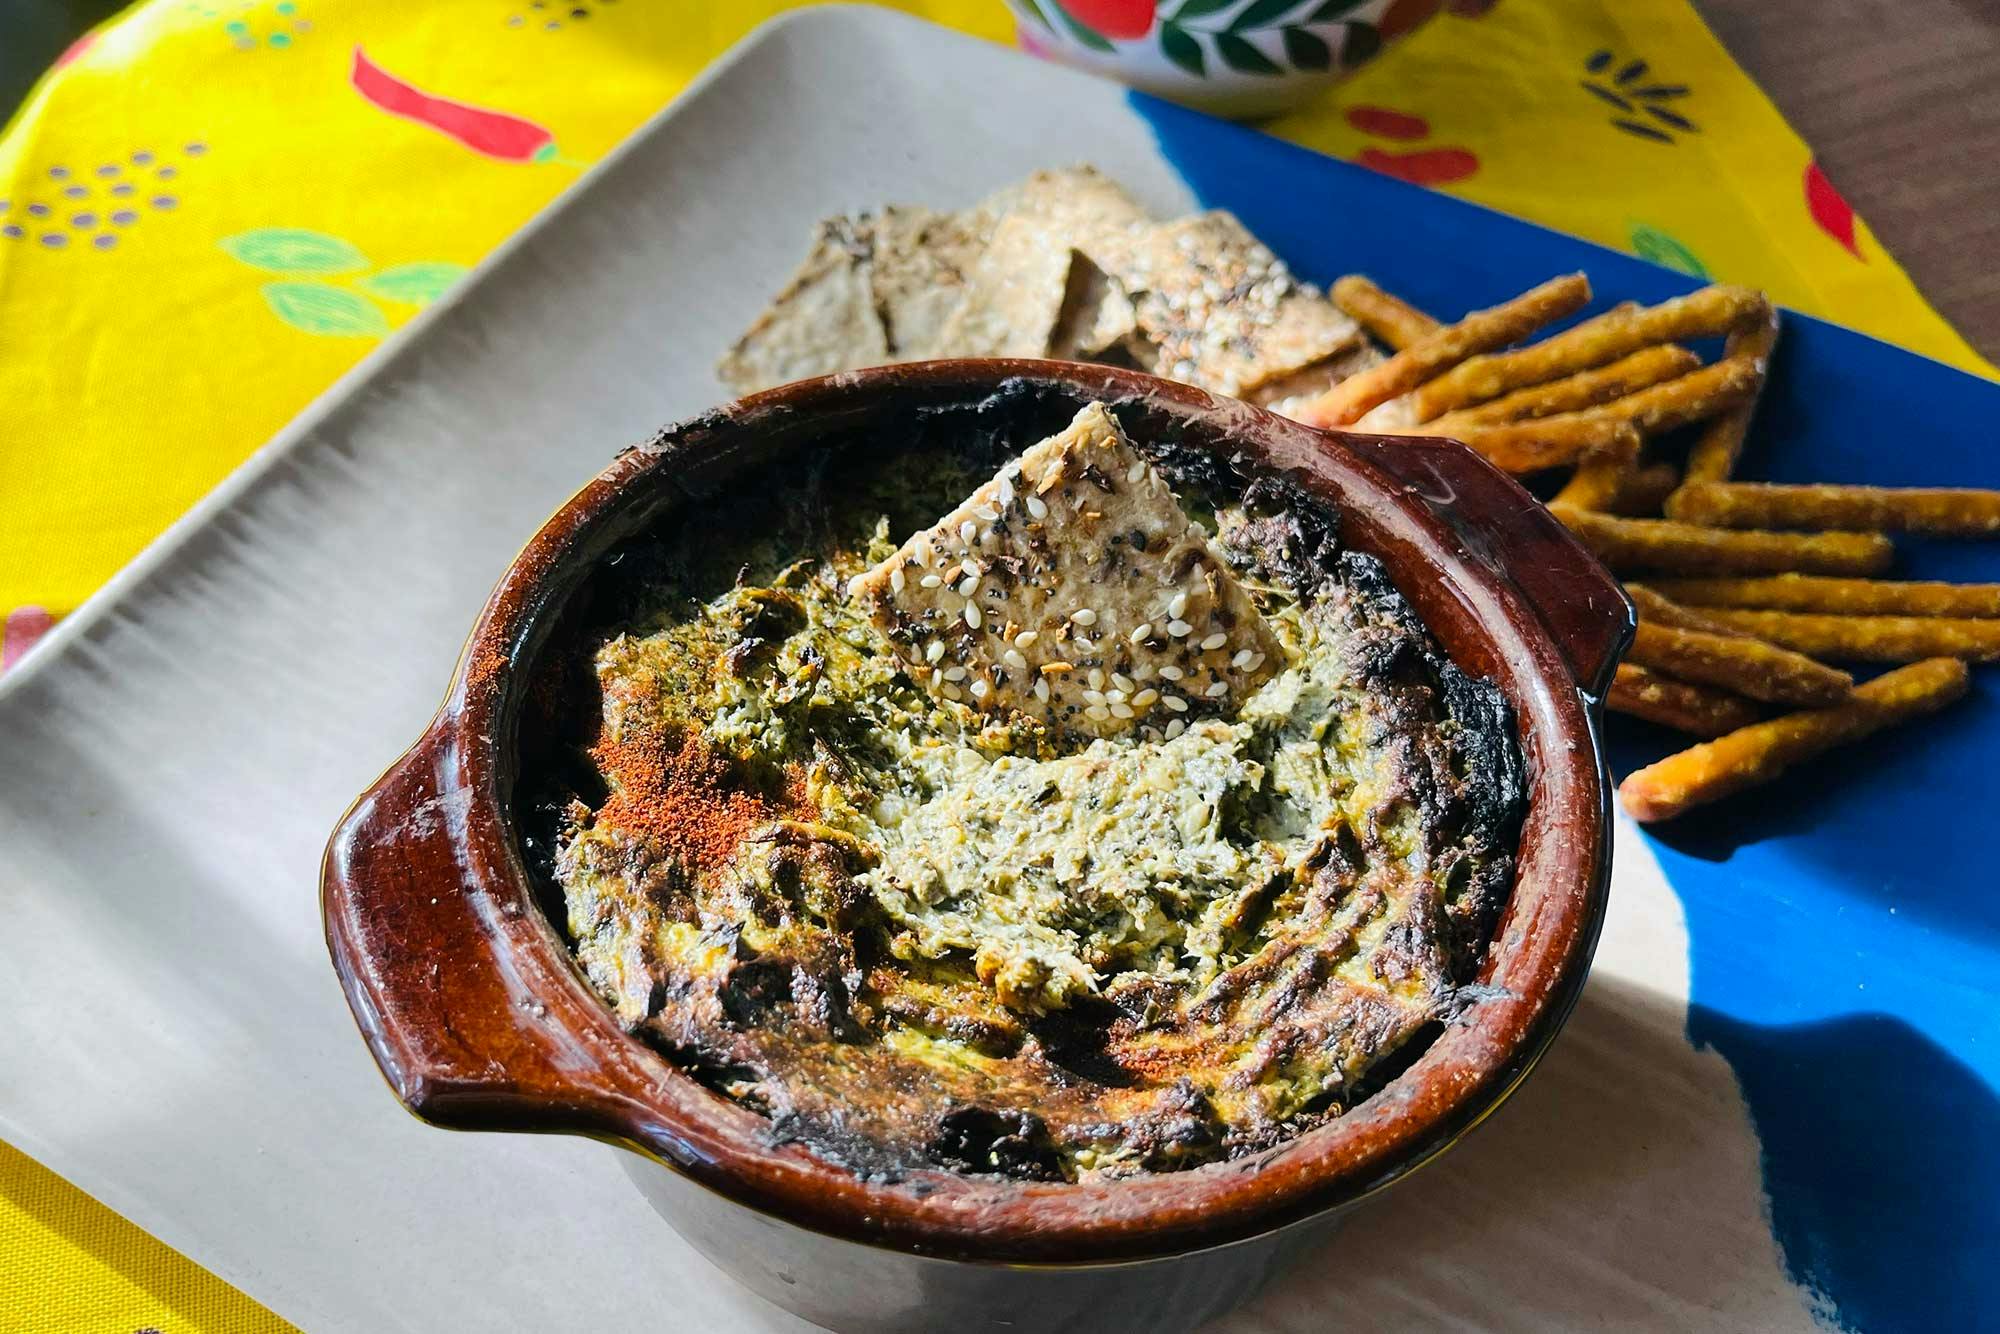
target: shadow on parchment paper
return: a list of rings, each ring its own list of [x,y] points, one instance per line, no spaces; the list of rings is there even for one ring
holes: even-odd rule
[[[1765,1219],[1757,1147],[1734,1078],[1722,1056],[1689,1045],[1683,1002],[1601,975],[1590,981],[1569,1023],[1531,1077],[1502,1108],[1447,1155],[1352,1214],[1323,1249],[1306,1257],[1248,1309],[1216,1326],[1213,1334],[1269,1330],[1556,1329],[1812,1329],[1806,1295],[1789,1280]]]
[[[1807,1329],[1830,1326],[1875,1331],[1991,1328],[2000,1284],[1991,1234],[2000,1187],[2000,1101],[1974,1073],[1905,1022],[1874,1013],[1785,1028],[1753,1025],[1599,976],[1539,1069],[1500,1111],[1445,1157],[1352,1215],[1327,1244],[1213,1333],[1279,1329]]]

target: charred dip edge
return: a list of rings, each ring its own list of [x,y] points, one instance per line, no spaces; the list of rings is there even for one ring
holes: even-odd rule
[[[1277,591],[1308,658],[1298,670],[1352,700],[1336,721],[1314,707],[1280,707],[1249,731],[1200,734],[1176,750],[1118,744],[1093,760],[1085,736],[991,727],[976,749],[1062,763],[1005,778],[974,802],[1007,804],[1064,773],[1119,771],[1155,794],[1183,788],[1160,773],[1226,756],[1262,761],[1304,742],[1333,765],[1326,791],[1294,793],[1313,813],[1275,846],[1218,809],[1211,838],[1252,859],[1232,883],[1185,863],[1159,869],[1178,908],[1138,891],[1142,918],[1174,917],[1189,939],[1158,941],[1072,918],[1073,945],[1124,955],[1096,965],[1101,986],[1057,997],[972,971],[973,954],[892,956],[889,937],[920,925],[876,905],[851,835],[835,838],[806,793],[805,766],[825,763],[836,810],[903,787],[918,762],[866,737],[912,729],[955,752],[971,740],[909,675],[891,643],[844,641],[852,565],[885,507],[901,509],[890,530],[940,509],[1018,454],[1014,432],[970,434],[941,418],[884,448],[873,438],[825,442],[809,467],[762,471],[699,528],[645,532],[605,565],[535,669],[516,819],[552,921],[569,917],[576,956],[623,1021],[707,1085],[771,1117],[775,1137],[807,1145],[853,1172],[889,1179],[927,1168],[1047,1181],[1179,1169],[1265,1150],[1361,1103],[1484,992],[1472,981],[1508,886],[1526,790],[1511,712],[1499,691],[1444,659],[1374,556],[1341,548],[1338,514],[1299,487],[1192,446],[1131,445],[1199,509],[1237,507],[1217,546],[1228,565]],[[689,703],[718,674],[750,680],[784,723],[740,765],[704,738],[718,715]],[[1103,667],[1168,572],[1118,580],[1122,530],[1103,541],[1108,606],[1129,597],[1119,629],[1063,662]],[[1216,622],[1191,608],[1187,650],[1161,684],[1197,722],[1212,714],[1177,674],[1205,669],[1194,642]],[[1099,873],[1155,846],[1085,815]],[[1155,970],[1184,945],[1209,960],[1213,973],[1163,978]],[[1160,822],[1175,797],[1136,798],[1130,816]],[[902,722],[842,705],[872,694]],[[1253,802],[1259,779],[1210,780]],[[1012,860],[964,871],[964,893]],[[1089,786],[1067,792],[1079,813],[1099,809]],[[1308,832],[1331,812],[1342,816],[1337,837]]]

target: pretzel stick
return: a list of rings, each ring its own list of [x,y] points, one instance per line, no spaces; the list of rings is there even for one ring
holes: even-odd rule
[[[2000,534],[2000,491],[1968,488],[1897,488],[1849,485],[1781,485],[1761,483],[1689,481],[1667,502],[1668,517],[1725,527],[1828,529],[1889,532],[1904,531],[1942,537],[1990,537]]]
[[[1653,344],[1719,335],[1762,316],[1770,304],[1761,293],[1739,287],[1713,286],[1651,308],[1610,311],[1533,345],[1508,352],[1471,357],[1423,386],[1413,405],[1421,421],[1531,385],[1535,385],[1613,361]]]
[[[1630,421],[1643,435],[1654,436],[1709,417],[1742,402],[1755,393],[1761,374],[1753,360],[1731,357],[1594,408],[1590,413],[1615,416]]]
[[[1757,707],[1746,699],[1715,688],[1675,680],[1633,662],[1619,663],[1605,703],[1609,709],[1702,737],[1720,736],[1757,720]]]
[[[1455,433],[1455,438],[1475,450],[1504,471],[1521,474],[1578,463],[1587,457],[1636,458],[1642,440],[1631,424],[1613,417],[1587,414],[1567,414],[1543,419],[1466,428]]]
[[[1716,634],[1736,633],[1697,610],[1684,607],[1658,592],[1650,583],[1627,583],[1624,590],[1639,616],[1659,625]]]
[[[1761,395],[1762,380],[1776,345],[1780,322],[1776,308],[1767,305],[1759,322],[1732,330],[1725,345],[1725,356],[1755,358],[1761,371],[1759,389],[1750,399],[1712,421],[1691,448],[1684,470],[1688,482],[1724,480],[1732,474]]]
[[[1722,626],[1806,653],[1839,660],[1873,662],[1908,662],[1931,657],[1954,657],[1983,662],[2000,660],[2000,620],[1910,616],[1849,616],[1728,608],[1707,608],[1704,613]]]
[[[1628,654],[1629,660],[1659,669],[1686,680],[1724,687],[1740,695],[1771,702],[1811,705],[1839,702],[1853,687],[1852,677],[1803,655],[1763,641],[1703,615],[1678,606],[1646,586],[1634,584],[1625,589],[1640,617],[1638,636]]]
[[[1725,360],[1588,410],[1519,421],[1462,428],[1454,435],[1508,471],[1523,472],[1573,462],[1592,450],[1613,453],[1622,447],[1622,427],[1628,425],[1644,435],[1661,433],[1714,414],[1747,397],[1755,388],[1755,368],[1745,360]]]
[[[1656,590],[1680,603],[1706,606],[1763,608],[1837,614],[1874,614],[1979,618],[2000,618],[2000,584],[1959,584],[1834,578],[1784,574],[1763,578],[1668,579],[1650,581]]]
[[[1745,383],[1753,373],[1747,361],[1727,360],[1604,404],[1596,412],[1627,414],[1641,432],[1662,432],[1716,411],[1727,411],[1732,396],[1755,393],[1755,385]],[[1636,455],[1626,459],[1606,452],[1583,460],[1568,483],[1556,495],[1553,502],[1591,510],[1614,510],[1638,471]],[[1653,473],[1647,489],[1634,498],[1642,511],[1656,509],[1660,499],[1673,489],[1676,473],[1664,463],[1665,474]],[[1693,354],[1674,346],[1673,350],[1699,366]],[[1644,353],[1615,364],[1625,365]],[[1431,423],[1425,430],[1436,428],[1441,423]]]
[[[1679,484],[1680,472],[1672,463],[1658,462],[1639,468],[1626,478],[1612,504],[1604,507],[1613,513],[1631,516],[1658,516],[1663,501]]]
[[[1448,413],[1427,423],[1437,434],[1449,435],[1452,429],[1461,425],[1512,421],[1584,409],[1622,397],[1643,388],[1683,375],[1702,365],[1696,354],[1673,343],[1645,348],[1608,365],[1522,389],[1487,402]]]
[[[1837,703],[1851,691],[1853,678],[1794,653],[1736,634],[1715,634],[1669,627],[1641,619],[1627,655],[1630,661],[1696,683],[1718,686],[1745,697],[1776,703],[1813,706]]]
[[[1827,709],[1798,713],[1749,726],[1666,758],[1628,776],[1619,787],[1621,803],[1634,820],[1656,822],[1773,779],[1790,766],[1904,720],[1936,710],[1961,697],[1967,689],[1968,671],[1963,661],[1941,657],[1903,667],[1857,687],[1847,701]]]
[[[1629,572],[1652,570],[1698,574],[1754,574],[1796,572],[1824,574],[1861,575],[1880,573],[1894,558],[1890,540],[1875,534],[1796,534],[1714,529],[1663,520],[1621,518],[1557,505],[1551,510],[1614,571]]]
[[[1585,456],[1571,476],[1550,502],[1586,510],[1610,510],[1635,474],[1639,444],[1637,433],[1633,431],[1632,448],[1628,451],[1604,451]]]
[[[1418,308],[1386,291],[1363,275],[1347,275],[1334,282],[1329,294],[1334,304],[1392,350],[1400,351],[1440,328],[1440,322]]]
[[[1571,274],[1549,281],[1501,305],[1471,313],[1458,323],[1437,328],[1380,364],[1349,377],[1299,409],[1298,419],[1317,426],[1348,426],[1371,409],[1414,388],[1472,355],[1517,342],[1538,328],[1575,311],[1589,300],[1590,288],[1583,274]]]

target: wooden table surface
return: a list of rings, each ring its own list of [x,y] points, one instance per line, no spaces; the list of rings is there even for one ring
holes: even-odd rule
[[[1825,172],[1933,303],[1988,360],[2000,363],[2000,0],[1695,0],[1696,7],[1741,64],[1756,79],[1814,150]]]

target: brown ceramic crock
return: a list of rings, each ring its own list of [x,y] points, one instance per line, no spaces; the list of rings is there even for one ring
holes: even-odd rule
[[[1604,569],[1516,483],[1451,441],[1326,433],[1170,381],[1102,367],[1035,361],[948,361],[883,368],[798,383],[750,397],[673,428],[622,455],[551,518],[508,569],[475,627],[444,705],[424,736],[346,815],[328,847],[321,889],[331,957],[364,1036],[395,1093],[419,1116],[442,1127],[588,1134],[624,1146],[633,1178],[688,1241],[752,1290],[835,1329],[1168,1329],[1189,1327],[1234,1305],[1345,1209],[1437,1155],[1503,1101],[1547,1047],[1582,987],[1604,910],[1609,868],[1608,790],[1597,736],[1598,698],[1631,631],[1631,608]],[[884,438],[942,419],[1016,434],[1021,448],[1062,425],[1089,400],[1105,400],[1140,439],[1166,434],[1281,472],[1338,508],[1342,542],[1380,557],[1400,590],[1460,667],[1496,682],[1514,707],[1531,783],[1515,884],[1489,951],[1478,999],[1387,1087],[1348,1113],[1267,1153],[1178,1172],[1072,1185],[920,1172],[897,1180],[865,1180],[775,1136],[767,1119],[710,1091],[621,1028],[584,980],[531,882],[512,808],[525,686],[562,610],[608,553],[651,524],[703,523],[703,502],[754,469],[864,430]]]

